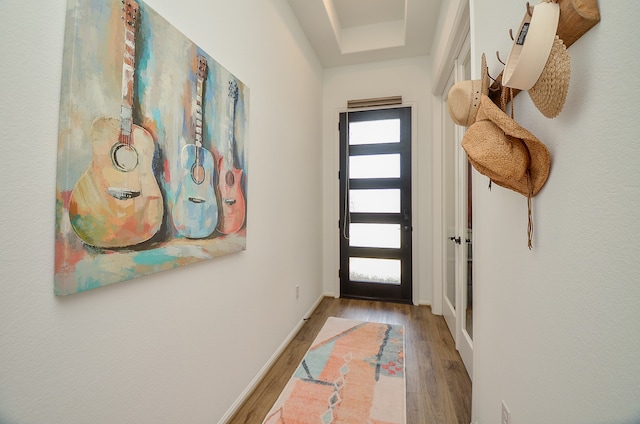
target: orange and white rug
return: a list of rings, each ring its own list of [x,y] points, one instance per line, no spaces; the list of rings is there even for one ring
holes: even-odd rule
[[[400,424],[406,424],[406,390],[404,352],[404,326],[351,320],[329,317],[302,361],[265,418],[263,424]]]

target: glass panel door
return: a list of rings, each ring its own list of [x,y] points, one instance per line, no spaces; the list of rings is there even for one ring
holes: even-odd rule
[[[457,238],[456,229],[456,159],[457,141],[455,124],[448,113],[444,113],[442,122],[443,143],[443,194],[444,230],[443,250],[445,255],[443,298],[443,315],[452,335],[456,338],[457,308],[456,264],[457,256],[456,242]],[[456,80],[453,72],[447,83],[445,93],[449,90]]]
[[[456,342],[456,346],[470,376],[472,376],[473,354],[472,274],[472,224],[471,169],[461,143],[466,128],[455,125],[447,112],[448,108],[446,101],[448,91],[455,81],[469,80],[471,73],[469,43],[467,39],[457,59],[442,97],[443,117],[442,121],[443,135],[442,143],[443,159],[443,191],[444,217],[443,221],[444,231],[443,250],[445,258],[443,289],[443,315]]]
[[[340,232],[340,291],[342,297],[348,297],[411,302],[411,155],[411,108],[398,108],[342,113],[340,117],[340,203],[341,207]]]

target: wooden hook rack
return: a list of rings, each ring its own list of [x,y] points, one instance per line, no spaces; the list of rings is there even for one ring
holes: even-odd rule
[[[557,33],[560,39],[562,39],[567,48],[570,46],[593,27],[600,21],[600,13],[597,0],[557,0],[560,7],[560,13]],[[502,71],[496,78],[489,91],[489,95],[493,102],[499,105],[502,92]],[[513,93],[514,97],[521,91],[514,88]]]

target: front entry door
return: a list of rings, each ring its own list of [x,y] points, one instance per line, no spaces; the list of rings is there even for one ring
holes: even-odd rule
[[[341,113],[340,118],[340,259],[340,293],[342,297],[384,300],[407,303],[412,302],[412,274],[411,165],[411,107]]]

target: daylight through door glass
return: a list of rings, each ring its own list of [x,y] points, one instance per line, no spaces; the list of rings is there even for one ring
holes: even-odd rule
[[[401,282],[401,261],[396,259],[387,259],[367,258],[351,257],[349,260],[350,280],[358,282],[381,283],[399,285]]]
[[[400,213],[400,189],[351,189],[349,192],[349,207],[351,212],[356,213]]]
[[[349,126],[349,145],[373,144],[390,143],[400,143],[400,119],[385,119],[383,120],[355,122],[351,122]]]
[[[400,248],[401,239],[400,224],[387,224],[351,223],[349,226],[349,245],[356,247],[398,248]]]
[[[400,154],[380,154],[378,155],[362,155],[349,157],[349,175],[351,179],[378,178],[400,178]]]

